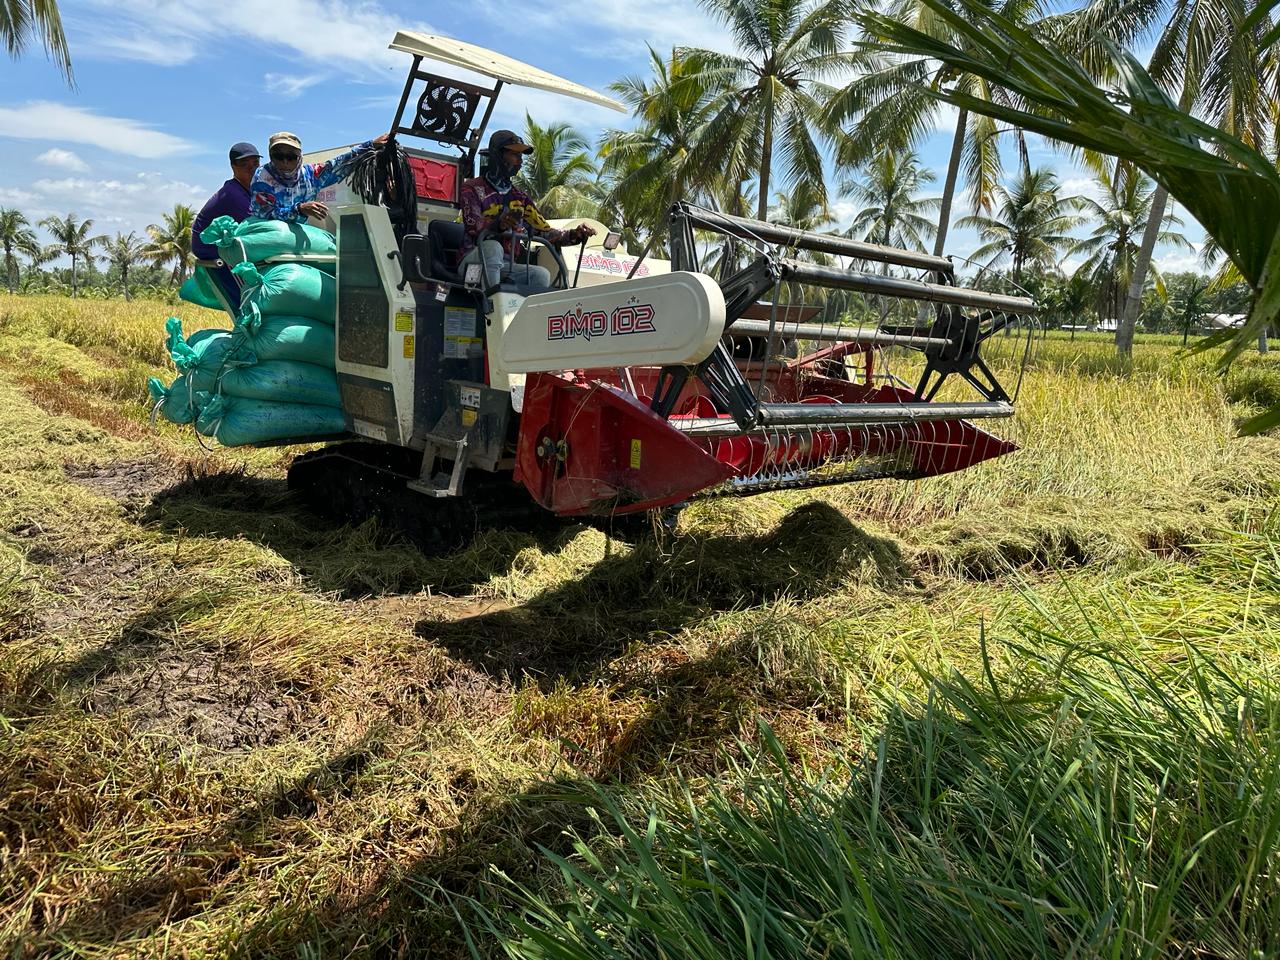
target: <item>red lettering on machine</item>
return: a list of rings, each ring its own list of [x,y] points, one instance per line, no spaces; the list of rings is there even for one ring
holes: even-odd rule
[[[636,263],[635,258],[621,259],[614,256],[606,256],[588,251],[581,257],[580,264],[583,269],[598,271],[613,274],[629,274]],[[636,276],[644,277],[650,274],[649,266],[642,263],[635,272]]]
[[[610,316],[602,311],[584,311],[580,305],[570,312],[548,317],[547,340],[564,340],[582,338],[589,340],[609,334],[614,336],[654,332],[654,310],[650,304],[628,303],[615,308]]]

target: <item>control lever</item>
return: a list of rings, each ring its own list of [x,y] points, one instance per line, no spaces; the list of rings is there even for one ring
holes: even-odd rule
[[[579,252],[579,256],[575,270],[573,281],[571,287],[576,288],[578,284],[578,280],[583,258],[585,254],[586,242],[587,242],[585,237],[580,244]]]

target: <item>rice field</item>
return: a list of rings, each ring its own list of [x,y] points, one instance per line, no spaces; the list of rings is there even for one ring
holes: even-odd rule
[[[728,957],[1266,957],[1280,955],[1280,687],[1280,566],[1275,437],[1236,437],[1237,423],[1280,398],[1280,360],[1250,354],[1225,377],[1174,343],[1139,339],[1132,363],[1119,365],[1101,338],[1039,340],[1010,431],[1021,451],[959,475],[695,503],[671,538],[625,542],[585,526],[543,536],[489,529],[457,554],[429,559],[376,526],[337,527],[304,511],[283,488],[290,449],[205,451],[190,432],[148,422],[145,377],[167,374],[160,340],[170,305],[0,296],[0,946],[13,957]],[[217,315],[182,305],[188,331],[219,322]]]

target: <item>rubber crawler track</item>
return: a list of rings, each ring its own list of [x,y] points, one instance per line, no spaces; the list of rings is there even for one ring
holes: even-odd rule
[[[535,504],[524,488],[507,477],[474,470],[467,472],[461,496],[434,498],[409,489],[406,482],[417,477],[421,453],[387,444],[355,441],[337,444],[301,455],[292,462],[288,472],[288,486],[314,511],[339,522],[359,523],[374,518],[387,527],[396,530],[428,554],[446,553],[468,544],[482,529],[511,528],[536,533],[548,532],[566,523]]]

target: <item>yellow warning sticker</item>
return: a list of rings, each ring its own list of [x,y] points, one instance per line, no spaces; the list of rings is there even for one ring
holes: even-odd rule
[[[406,333],[412,333],[414,329],[413,316],[410,312],[404,311],[400,311],[395,314],[394,326],[395,332]]]
[[[641,463],[641,439],[632,439],[630,443],[630,467],[633,469],[640,469]]]
[[[464,407],[461,412],[461,424],[465,427],[471,427],[476,421],[478,412],[474,409]]]
[[[403,357],[411,359],[415,357],[415,337],[412,335],[408,335],[404,336]]]

